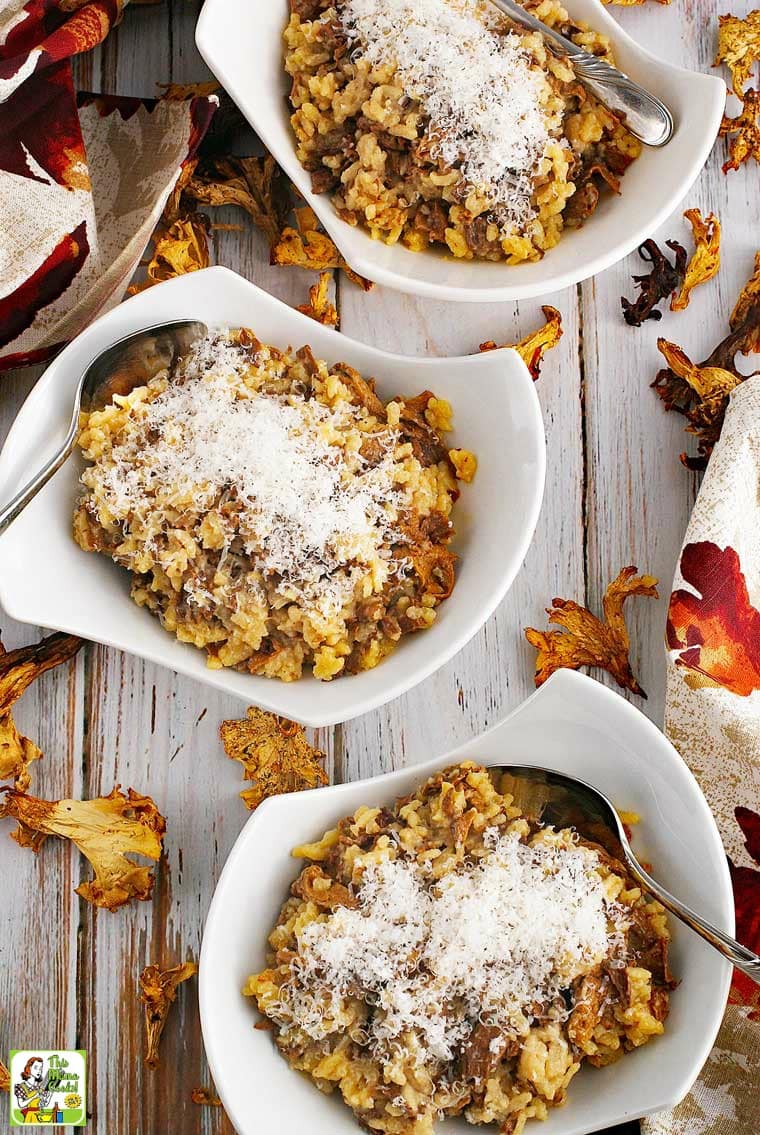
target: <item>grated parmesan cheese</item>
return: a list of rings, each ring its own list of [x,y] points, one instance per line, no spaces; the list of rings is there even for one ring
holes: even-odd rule
[[[368,1027],[368,1043],[379,1053],[388,1052],[405,1033],[417,1036],[417,1061],[451,1061],[479,1021],[514,1036],[526,1035],[535,1016],[562,1021],[569,1013],[560,994],[577,978],[617,951],[628,923],[622,907],[607,898],[596,852],[583,846],[557,846],[554,842],[523,843],[517,834],[486,831],[486,855],[475,863],[435,881],[414,859],[389,859],[366,866],[358,892],[358,908],[338,907],[328,916],[297,929],[298,952],[291,979],[282,987],[280,1005],[267,1007],[284,1029],[297,1027],[319,1041],[333,1032],[343,998],[359,995],[374,1008]]]
[[[507,30],[498,11],[485,11],[482,0],[344,0],[339,11],[352,49],[374,66],[394,64],[406,95],[418,101],[429,118],[429,132],[437,153],[449,166],[459,168],[466,182],[480,190],[493,205],[504,228],[523,228],[533,215],[533,176],[550,138],[549,122],[541,101],[546,78],[535,68],[520,36]]]
[[[237,346],[214,335],[194,345],[178,376],[157,396],[133,406],[130,413],[139,421],[139,430],[117,439],[111,452],[112,464],[99,472],[103,493],[114,518],[125,521],[134,512],[149,517],[162,493],[190,499],[199,514],[229,501],[231,513],[224,523],[226,541],[241,540],[257,569],[269,577],[279,577],[278,591],[287,599],[305,599],[327,618],[350,601],[369,563],[386,578],[390,571],[390,544],[401,539],[394,527],[401,499],[394,482],[394,449],[398,435],[390,429],[379,435],[386,453],[372,468],[357,454],[351,454],[352,466],[330,439],[356,425],[356,406],[342,401],[334,409],[302,395],[259,392],[240,383],[239,376],[251,367],[251,358]],[[187,589],[192,600],[203,602],[203,591]]]

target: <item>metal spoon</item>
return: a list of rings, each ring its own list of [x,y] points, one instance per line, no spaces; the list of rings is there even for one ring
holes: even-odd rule
[[[579,81],[610,111],[623,119],[626,127],[635,137],[648,146],[661,147],[668,143],[674,133],[674,121],[671,112],[660,100],[613,66],[582,48],[543,23],[514,0],[490,0],[514,22],[528,29],[542,34],[550,50],[559,57],[569,57]]]
[[[68,433],[60,449],[0,512],[0,536],[5,531],[71,454],[78,434],[80,410],[87,412],[103,408],[115,394],[125,395],[148,381],[186,352],[194,341],[207,333],[207,327],[199,321],[181,320],[142,329],[117,341],[94,358],[84,371],[78,383]]]
[[[547,769],[527,766],[488,766],[488,772],[498,778],[496,782],[500,790],[515,795],[515,801],[527,814],[559,828],[569,826],[582,827],[584,821],[593,825],[602,825],[615,839],[632,877],[667,909],[703,938],[735,966],[754,981],[760,985],[760,956],[714,926],[667,891],[644,870],[631,849],[624,827],[612,803],[602,792],[583,781]]]

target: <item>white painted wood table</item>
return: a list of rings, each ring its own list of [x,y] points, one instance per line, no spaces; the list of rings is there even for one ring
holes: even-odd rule
[[[240,799],[240,767],[225,758],[217,734],[221,719],[243,715],[244,704],[141,660],[88,644],[74,663],[46,676],[22,699],[16,715],[19,726],[38,741],[46,756],[34,769],[33,791],[49,798],[103,795],[118,783],[152,794],[169,820],[165,851],[152,900],[112,913],[96,911],[73,893],[89,868],[64,841],[49,840],[37,858],[2,834],[0,842],[0,1055],[13,1046],[84,1047],[89,1051],[91,1130],[114,1135],[232,1131],[221,1110],[192,1104],[190,1090],[207,1083],[194,987],[182,990],[163,1039],[161,1071],[142,1067],[142,1021],[136,985],[138,974],[148,962],[167,964],[198,954],[204,918],[221,866],[248,815]],[[641,267],[635,256],[582,285],[545,298],[562,312],[565,337],[547,358],[539,384],[548,448],[548,485],[534,543],[509,595],[475,640],[433,677],[383,709],[317,735],[336,781],[379,773],[444,751],[490,726],[531,692],[534,654],[523,639],[524,626],[545,624],[544,608],[555,594],[598,606],[604,587],[623,565],[634,563],[661,578],[661,600],[633,600],[629,608],[634,663],[650,699],[637,704],[659,724],[663,713],[663,626],[673,567],[698,485],[677,459],[686,442],[681,417],[666,413],[649,385],[658,369],[657,333],[675,339],[700,359],[725,332],[728,311],[750,270],[760,228],[757,166],[724,177],[722,141],[685,204],[716,210],[724,226],[724,264],[718,279],[696,292],[688,311],[632,330],[621,319],[620,295],[632,296],[631,273]],[[540,303],[465,305],[419,300],[378,288],[367,295],[341,278],[338,299],[342,331],[365,342],[414,355],[449,355],[475,351],[482,340],[514,341],[541,321]],[[199,0],[166,0],[156,7],[128,6],[123,22],[99,50],[78,61],[79,88],[128,95],[153,96],[158,82],[203,80],[208,75],[193,45]],[[710,0],[676,0],[672,6],[614,12],[640,42],[684,65],[705,70],[714,56],[717,12]],[[214,234],[214,257],[289,303],[303,302],[312,276],[290,268],[270,268],[262,236],[247,225],[240,231]],[[0,438],[38,375],[39,369],[2,378]],[[0,626],[7,648],[37,639],[38,629],[14,624],[2,614]],[[686,238],[679,210],[655,236]],[[751,5],[741,2],[732,9],[743,15]],[[214,220],[238,222],[232,211]]]

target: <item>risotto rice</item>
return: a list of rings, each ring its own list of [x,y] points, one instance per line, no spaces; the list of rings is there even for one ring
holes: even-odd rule
[[[212,336],[198,343],[170,375],[165,371],[145,385],[82,418],[79,444],[88,463],[74,519],[74,536],[83,549],[108,555],[132,573],[132,599],[154,613],[175,637],[205,650],[209,666],[235,668],[288,681],[299,678],[305,666],[323,680],[377,666],[405,634],[430,627],[455,583],[451,514],[460,481],[472,479],[477,461],[469,451],[449,449],[440,438],[451,428],[451,406],[429,392],[383,404],[368,381],[346,364],[317,361],[307,345],[293,354],[262,343],[245,329]]]
[[[641,147],[623,125],[579,84],[570,63],[549,53],[541,36],[515,26],[486,0],[291,0],[291,17],[285,32],[285,67],[292,80],[290,98],[298,158],[311,174],[314,192],[331,192],[338,214],[350,224],[365,226],[373,237],[390,244],[400,241],[415,252],[434,246],[462,259],[504,260],[511,264],[538,259],[558,242],[564,227],[580,225],[596,208],[602,191],[619,189],[619,179]],[[608,38],[573,20],[557,0],[540,0],[525,4],[535,16],[593,54],[613,62]],[[489,180],[489,168],[500,158],[502,174]]]
[[[308,1074],[324,1093],[337,1089],[366,1129],[396,1135],[430,1135],[437,1119],[460,1114],[472,1124],[498,1123],[501,1135],[518,1135],[529,1118],[546,1118],[549,1108],[563,1104],[569,1084],[584,1062],[604,1066],[663,1033],[673,979],[668,968],[668,930],[663,907],[641,892],[613,851],[571,828],[557,830],[532,818],[529,803],[517,808],[505,785],[496,784],[487,770],[468,761],[440,772],[391,808],[361,807],[314,843],[298,846],[292,854],[307,861],[269,937],[267,968],[249,978],[244,989],[272,1025],[275,1044],[292,1067]]]

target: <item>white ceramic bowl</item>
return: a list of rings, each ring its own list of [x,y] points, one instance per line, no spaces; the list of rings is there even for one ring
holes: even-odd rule
[[[282,33],[288,17],[288,0],[206,0],[197,26],[196,41],[200,53],[281,166],[311,205],[352,268],[375,282],[417,295],[460,301],[512,300],[547,294],[596,274],[623,258],[654,232],[681,201],[702,169],[714,142],[725,104],[725,83],[714,75],[704,75],[671,66],[635,44],[598,0],[566,0],[570,14],[611,37],[619,67],[666,102],[674,114],[677,132],[663,149],[646,149],[624,176],[620,197],[609,193],[583,228],[565,233],[557,246],[538,262],[513,266],[475,261],[460,261],[433,252],[413,253],[400,244],[389,246],[373,239],[360,227],[352,227],[337,216],[329,195],[312,194],[310,178],[296,157],[287,104],[288,81],[283,68]]]
[[[671,745],[648,719],[618,695],[587,677],[561,670],[509,717],[484,734],[447,755],[415,765],[374,779],[268,799],[247,822],[222,872],[207,919],[200,961],[200,1007],[204,1041],[214,1082],[239,1135],[287,1135],[305,1129],[312,1135],[354,1135],[359,1129],[337,1094],[324,1097],[306,1078],[292,1071],[275,1049],[270,1034],[252,1029],[258,1014],[240,992],[245,978],[265,965],[266,937],[300,867],[289,855],[292,846],[313,839],[364,803],[382,806],[411,791],[430,774],[456,760],[471,758],[487,764],[511,763],[540,765],[580,777],[598,786],[623,808],[637,810],[642,818],[633,843],[653,864],[658,880],[729,933],[733,932],[733,902],[726,860],[716,825],[696,781]],[[546,1122],[529,1125],[534,1135],[580,1135],[673,1106],[686,1094],[712,1047],[727,999],[732,967],[692,932],[673,920],[672,968],[681,981],[672,998],[665,1034],[606,1069],[584,1068],[570,1086],[566,1107],[551,1111]],[[472,1134],[473,1128],[457,1118],[441,1128],[452,1135]]]
[[[261,339],[285,347],[310,343],[317,358],[348,362],[366,376],[374,375],[382,398],[430,389],[452,402],[454,417],[453,445],[465,445],[477,453],[480,467],[472,485],[464,486],[454,516],[457,532],[452,548],[461,556],[455,592],[441,607],[433,628],[405,638],[396,650],[375,669],[324,684],[309,676],[291,684],[235,671],[207,669],[203,652],[166,632],[156,618],[130,601],[128,573],[104,556],[83,552],[72,539],[71,523],[82,459],[74,455],[0,539],[0,604],[18,621],[64,630],[137,654],[311,726],[334,724],[373,709],[414,686],[453,656],[479,629],[505,595],[525,555],[537,521],[544,485],[545,447],[539,402],[529,372],[516,352],[508,349],[452,359],[412,359],[369,348],[313,321],[224,268],[211,268],[162,284],[127,301],[93,324],[56,358],[24,403],[0,455],[0,500],[5,501],[41,466],[66,434],[76,385],[85,366],[107,345],[129,332],[153,324],[183,317],[253,327]]]

